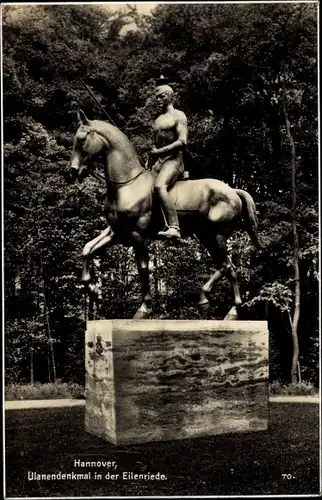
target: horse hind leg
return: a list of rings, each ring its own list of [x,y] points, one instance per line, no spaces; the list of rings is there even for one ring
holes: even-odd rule
[[[198,304],[202,311],[206,311],[209,307],[209,296],[213,287],[215,283],[221,279],[224,274],[224,268],[219,268],[202,287],[201,289],[200,296]]]
[[[142,301],[141,305],[136,312],[133,319],[148,319],[152,312],[152,303],[150,290],[149,277],[149,251],[146,243],[140,234],[136,231],[132,232],[131,237],[135,253],[138,271],[140,279],[142,292]]]
[[[209,306],[209,296],[215,283],[221,279],[225,273],[225,268],[223,264],[222,253],[218,244],[218,235],[215,236],[215,239],[209,239],[209,235],[203,234],[196,234],[199,240],[208,251],[218,269],[213,274],[207,282],[202,286],[201,290],[198,304],[203,311],[207,310]]]
[[[226,274],[230,282],[233,293],[234,299],[234,304],[225,317],[224,320],[234,320],[238,319],[238,309],[242,302],[239,289],[235,268],[231,261],[227,255],[228,262],[227,260]]]
[[[225,274],[228,278],[231,284],[234,300],[234,305],[224,319],[237,319],[237,310],[241,303],[241,299],[235,269],[228,255],[226,245],[226,237],[220,234],[216,234],[215,238],[210,240],[209,235],[197,235],[202,244],[206,247],[218,269],[202,287],[200,294],[199,305],[204,312],[209,306],[209,296],[216,282],[218,282]]]

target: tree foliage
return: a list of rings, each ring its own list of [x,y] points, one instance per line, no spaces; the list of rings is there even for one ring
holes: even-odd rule
[[[187,114],[189,126],[189,148],[186,164],[192,178],[213,177],[251,192],[258,206],[261,238],[266,248],[264,257],[255,252],[245,232],[239,230],[230,241],[230,251],[238,272],[244,303],[242,314],[245,319],[268,319],[271,335],[271,378],[287,379],[290,370],[291,356],[291,333],[288,315],[293,313],[294,293],[292,222],[291,158],[283,110],[285,98],[297,155],[297,222],[302,313],[299,324],[299,340],[303,375],[317,384],[318,222],[317,70],[317,31],[316,6],[309,4],[159,4],[150,16],[140,16],[133,5],[117,11],[93,5],[3,6],[3,61],[5,174],[4,178],[5,238],[6,336],[7,376],[30,379],[30,362],[32,354],[36,380],[53,378],[53,362],[60,378],[82,380],[82,341],[86,309],[80,281],[80,253],[83,245],[105,227],[102,209],[105,188],[90,178],[82,185],[69,186],[65,181],[76,122],[75,110],[81,106],[91,118],[105,118],[79,81],[80,76],[88,84],[114,121],[132,140],[143,162],[152,146],[151,123],[151,97],[155,79],[162,71],[170,77],[179,107]],[[151,279],[158,317],[193,318],[200,317],[195,305],[198,289],[214,269],[209,255],[192,239],[178,249],[163,247],[161,243],[151,243]],[[140,291],[131,248],[114,247],[100,256],[94,266],[101,280],[104,302],[96,317],[130,317],[136,308]],[[211,317],[222,318],[228,310],[229,284],[224,280],[214,290]],[[54,348],[55,362],[50,355],[50,345]]]

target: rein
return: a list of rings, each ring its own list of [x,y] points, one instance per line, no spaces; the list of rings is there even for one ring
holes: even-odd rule
[[[104,176],[94,171],[90,171],[89,174],[90,175],[96,179],[97,180],[104,182],[106,180]]]
[[[106,181],[115,185],[124,185],[128,184],[136,179],[142,174],[145,172],[145,169],[142,169],[139,173],[132,178],[126,181],[120,182],[110,180],[107,176],[106,179]]]
[[[145,171],[144,169],[132,178],[126,181],[121,182],[113,181],[106,177],[94,171],[90,171],[89,174],[90,175],[96,179],[96,180],[104,182],[105,181],[112,184],[122,186],[122,185],[126,185],[130,183],[139,177]]]

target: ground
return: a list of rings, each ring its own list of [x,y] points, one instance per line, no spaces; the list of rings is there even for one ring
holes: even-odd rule
[[[260,432],[127,446],[115,446],[86,433],[84,429],[84,407],[11,410],[6,412],[6,497],[91,496],[105,496],[125,495],[129,496],[158,495],[223,495],[318,494],[319,488],[319,404],[287,404],[271,404],[269,431]],[[74,459],[91,461],[106,460],[116,461],[118,466],[117,472],[132,471],[140,473],[159,472],[167,476],[166,481],[122,480],[117,481],[99,480],[84,480],[28,481],[28,470],[40,473],[71,472],[84,473],[87,469],[74,468]],[[105,469],[92,468],[92,475],[96,471],[101,473]]]

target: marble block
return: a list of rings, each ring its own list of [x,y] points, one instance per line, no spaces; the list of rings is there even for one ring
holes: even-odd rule
[[[115,444],[125,444],[188,438],[237,432],[266,430],[268,425],[268,333],[267,322],[261,321],[145,320],[101,320],[87,322],[86,341],[86,398],[85,425],[86,431]]]

